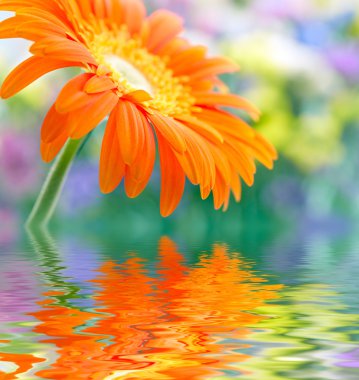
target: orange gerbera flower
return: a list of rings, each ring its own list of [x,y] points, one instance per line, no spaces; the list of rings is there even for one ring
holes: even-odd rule
[[[62,90],[45,118],[41,133],[41,151],[43,159],[48,162],[54,158],[68,139],[80,139],[89,133],[109,114],[103,142],[100,163],[100,188],[105,193],[112,192],[124,178],[126,192],[129,197],[137,197],[147,185],[154,167],[157,141],[162,176],[161,212],[164,217],[173,212],[182,197],[186,176],[194,185],[199,185],[203,200],[213,191],[215,208],[228,207],[230,192],[239,202],[241,194],[241,177],[248,186],[253,184],[256,158],[267,167],[272,168],[276,153],[274,148],[240,118],[221,108],[230,107],[244,110],[255,119],[259,111],[242,97],[228,93],[217,75],[234,71],[238,68],[226,58],[209,58],[205,47],[191,45],[178,35],[182,32],[182,20],[176,15],[163,9],[147,16],[143,1],[137,0],[0,0],[0,10],[15,11],[16,15],[0,23],[0,38],[24,38],[34,42],[30,49],[32,56],[15,68],[5,80],[1,89],[1,98],[9,98],[41,76],[53,70],[71,66],[80,67],[85,71],[68,82]]]

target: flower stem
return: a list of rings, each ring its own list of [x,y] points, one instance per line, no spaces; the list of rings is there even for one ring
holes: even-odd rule
[[[73,161],[82,143],[83,139],[74,140],[70,139],[66,144],[56,159],[48,174],[33,208],[26,222],[26,228],[30,230],[42,229],[46,227],[54,212],[61,194],[62,189]]]

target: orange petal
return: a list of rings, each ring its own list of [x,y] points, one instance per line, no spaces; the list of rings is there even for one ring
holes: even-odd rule
[[[35,20],[37,19],[46,22],[48,22],[61,28],[64,32],[70,36],[74,37],[73,32],[73,28],[64,12],[57,8],[52,11],[48,10],[42,6],[37,8],[32,6],[21,8],[16,11],[17,15],[21,15],[30,17]]]
[[[2,0],[0,3],[0,10],[11,11],[16,11],[22,8],[31,7],[35,8],[35,7],[46,10],[53,13],[57,13],[59,10],[59,8],[56,3],[52,2],[53,1],[39,0]]]
[[[48,143],[41,141],[40,147],[41,155],[43,160],[48,163],[52,161],[60,151],[68,139],[68,137],[67,133],[62,133],[64,134],[59,135],[56,139]]]
[[[188,49],[190,46],[189,42],[185,39],[180,37],[176,37],[170,41],[162,47],[156,51],[156,55],[157,54],[161,56],[165,56],[170,58],[170,61],[184,50]]]
[[[221,174],[223,178],[226,183],[230,183],[231,181],[233,169],[226,155],[221,149],[220,147],[217,147],[211,144],[210,147],[211,152],[213,156],[215,164],[217,169]]]
[[[89,94],[102,92],[116,88],[116,84],[108,77],[104,77],[94,76],[88,80],[84,88],[84,91]]]
[[[241,199],[242,191],[242,187],[240,179],[234,169],[232,172],[232,174],[230,184],[231,189],[235,199],[238,203]]]
[[[161,175],[161,191],[160,210],[163,217],[170,216],[177,207],[183,195],[185,184],[185,177],[184,172],[167,141],[160,135],[157,136],[160,157]]]
[[[80,109],[70,114],[70,118],[69,122],[71,125],[71,130],[70,137],[76,139],[82,138],[84,136],[94,129],[113,109],[116,105],[118,101],[118,96],[110,91],[100,95],[97,100],[92,103],[88,106]]]
[[[173,58],[172,56],[168,65],[175,73],[182,71],[183,72],[187,70],[189,66],[192,66],[196,62],[200,61],[202,62],[205,57],[207,52],[207,48],[202,46],[189,46],[188,48],[184,49],[176,54],[174,54]]]
[[[80,66],[79,63],[70,62],[66,62],[59,60],[46,59],[38,57],[30,57],[15,68],[8,76],[5,80],[1,88],[1,97],[5,99],[10,97],[14,95],[30,84],[37,79],[47,73],[57,69],[66,67],[75,66]]]
[[[57,98],[56,103],[56,108],[58,112],[65,113],[84,107],[91,102],[91,96],[84,92],[84,88],[86,84],[94,75],[90,73],[83,73],[72,79],[64,86]]]
[[[107,14],[107,12],[106,5],[104,0],[93,0],[92,2],[94,10],[94,14],[98,19],[102,19],[106,18]]]
[[[79,9],[83,18],[85,18],[85,19],[92,13],[91,0],[81,0],[77,1]]]
[[[274,146],[260,134],[261,133],[256,132],[255,137],[256,141],[258,141],[265,149],[268,154],[271,155],[272,159],[276,160],[278,158],[278,154]]]
[[[210,77],[216,76],[220,74],[226,73],[230,73],[238,70],[238,66],[230,60],[223,57],[216,57],[212,58],[207,58],[199,62],[195,62],[195,63],[187,67],[183,67],[183,70],[176,70],[176,75],[185,75],[189,76],[190,83]]]
[[[65,31],[58,26],[47,21],[35,19],[29,16],[21,16],[17,15],[17,16],[9,18],[5,20],[0,23],[0,39],[11,38],[23,38],[34,41],[38,39],[49,35],[66,36]]]
[[[230,187],[226,184],[221,175],[218,171],[217,173],[216,179],[216,183],[212,191],[213,192],[214,208],[217,210],[224,206],[225,208],[228,207],[228,204],[230,196]]]
[[[54,24],[44,21],[30,21],[32,22],[27,22],[20,25],[16,28],[17,35],[22,38],[35,41],[41,38],[51,35],[61,37],[66,37],[66,32],[60,27]]]
[[[82,10],[80,7],[80,3],[82,3],[85,1],[81,0],[77,1],[71,0],[56,0],[56,1],[61,9],[63,14],[66,18],[62,20],[66,23],[74,25],[77,25],[82,22],[81,18],[88,19],[90,13],[83,15]],[[56,15],[60,18],[61,15]],[[91,14],[93,14],[92,10]],[[92,0],[88,0],[91,1],[92,3]]]
[[[256,159],[269,169],[273,169],[274,163],[273,161],[277,159],[278,157],[277,153],[273,146],[257,132],[254,140],[250,141],[243,141],[244,144],[251,147],[252,153]]]
[[[125,95],[124,98],[129,100],[135,103],[142,103],[149,100],[153,99],[153,97],[147,92],[143,90],[138,90],[134,91]]]
[[[37,56],[48,57],[54,59],[60,59],[66,61],[70,61],[81,62],[85,64],[92,64],[96,65],[96,62],[94,58],[86,48],[82,44],[75,41],[64,38],[52,36],[52,37],[45,38],[35,42],[30,48],[31,53]]]
[[[139,32],[143,24],[146,13],[146,9],[143,3],[143,1],[139,0],[127,0],[122,2],[123,9],[125,22],[130,33],[130,34],[134,34]]]
[[[125,22],[125,16],[123,8],[122,2],[118,0],[110,0],[111,11],[109,15],[110,15],[112,21],[116,24],[120,26],[121,25]]]
[[[120,148],[117,136],[116,125],[117,125],[115,111],[113,111],[110,116],[105,132],[102,145],[100,160],[99,178],[100,188],[103,193],[109,193],[115,190],[120,183],[125,173],[125,165],[121,157]]]
[[[207,123],[216,129],[224,136],[227,134],[234,137],[239,138],[254,138],[255,132],[247,123],[240,118],[236,116],[221,110],[203,108],[201,112],[197,113],[196,116],[201,120]]]
[[[67,133],[67,138],[69,134],[68,115],[66,114],[62,114],[57,112],[55,105],[53,105],[48,112],[44,120],[41,131],[41,140],[45,143],[50,143],[65,133]]]
[[[149,36],[147,42],[147,47],[149,51],[154,52],[161,49],[165,45],[175,37],[182,31],[183,27],[182,25],[183,23],[182,19],[175,14],[171,12],[164,10],[158,10],[150,15],[148,19],[149,29]]]
[[[144,132],[144,144],[142,152],[139,156],[138,154],[136,161],[130,166],[127,169],[125,180],[125,186],[126,194],[131,198],[137,197],[146,187],[150,178],[152,174],[155,162],[156,150],[154,135],[149,123],[145,119]],[[142,115],[141,113],[141,117],[146,118]]]
[[[242,109],[248,112],[254,120],[258,120],[260,115],[260,111],[252,104],[247,100],[237,95],[233,94],[208,93],[195,93],[196,101],[196,105],[213,106],[213,107],[220,106],[225,106],[237,108]]]
[[[176,153],[177,158],[189,179],[194,184],[199,184],[205,188],[211,188],[214,186],[216,171],[215,163],[211,152],[206,141],[201,136],[190,130],[186,130],[186,135],[187,151],[183,154]]]
[[[224,140],[222,135],[214,128],[209,124],[202,121],[195,117],[188,115],[182,114],[184,115],[179,115],[175,117],[175,118],[195,131],[199,134],[215,144],[222,144]]]
[[[210,91],[215,87],[214,78],[209,79],[199,80],[191,83],[191,87],[194,93],[195,92],[201,92],[199,91],[208,92]]]
[[[165,117],[158,113],[150,114],[149,113],[148,117],[157,131],[166,139],[177,152],[182,153],[186,151],[186,144],[184,135],[180,124],[173,119],[169,117]]]
[[[116,114],[117,130],[121,153],[124,161],[127,165],[131,165],[140,153],[144,144],[144,129],[148,123],[146,119],[142,117],[140,112],[135,105],[128,101],[120,100],[116,109]]]
[[[226,154],[229,160],[233,166],[243,179],[248,186],[252,186],[254,182],[254,175],[256,171],[256,168],[252,158],[249,154],[247,150],[240,147],[233,141],[227,141],[222,148]]]
[[[230,186],[226,185],[225,189],[225,193],[223,207],[223,211],[226,212],[228,210],[230,201],[231,190]]]

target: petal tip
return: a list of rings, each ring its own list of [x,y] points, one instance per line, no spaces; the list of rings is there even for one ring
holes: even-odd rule
[[[173,211],[169,210],[162,210],[161,208],[160,213],[163,218],[167,218],[171,216],[173,213]]]

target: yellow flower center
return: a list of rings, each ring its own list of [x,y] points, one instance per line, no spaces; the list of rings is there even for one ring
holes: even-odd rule
[[[127,87],[131,87],[136,90],[140,89],[144,90],[153,96],[153,89],[151,85],[146,78],[138,69],[128,62],[114,54],[109,54],[104,56],[104,60],[107,66],[111,68],[114,76],[116,76],[116,79],[121,83],[127,82]]]
[[[112,71],[111,75],[118,85],[119,92],[126,94],[136,90],[145,90],[154,98],[146,102],[146,106],[158,110],[163,114],[171,116],[190,113],[195,99],[190,95],[190,90],[186,85],[187,77],[175,77],[173,73],[167,66],[165,58],[157,55],[151,54],[142,44],[139,38],[134,38],[129,35],[126,26],[119,29],[109,29],[105,26],[101,24],[101,31],[86,33],[85,39],[89,49],[99,64],[109,67]]]

